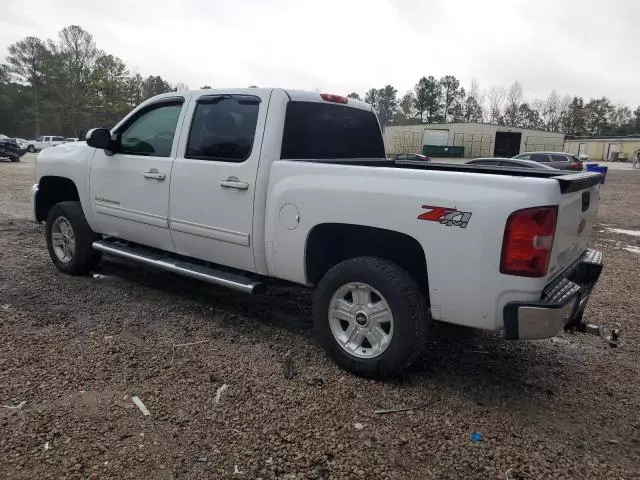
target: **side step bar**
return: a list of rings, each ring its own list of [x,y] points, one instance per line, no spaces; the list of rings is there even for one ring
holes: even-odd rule
[[[96,250],[131,260],[212,284],[251,294],[258,293],[264,289],[264,284],[260,281],[237,274],[219,270],[183,260],[175,259],[157,254],[151,251],[107,240],[101,240],[93,242],[92,247]]]

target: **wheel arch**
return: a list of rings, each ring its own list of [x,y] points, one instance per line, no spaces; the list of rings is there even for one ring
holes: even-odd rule
[[[73,180],[65,177],[55,176],[42,176],[38,184],[38,191],[35,200],[35,214],[36,220],[40,222],[46,220],[48,214],[51,208],[57,203],[65,201],[80,201],[78,189]]]
[[[308,283],[316,284],[328,270],[338,263],[348,259],[363,256],[368,256],[384,258],[397,264],[406,270],[417,281],[428,302],[429,298],[427,261],[424,250],[420,243],[413,237],[404,233],[376,227],[342,223],[323,223],[313,227],[308,235],[305,250],[305,276]]]

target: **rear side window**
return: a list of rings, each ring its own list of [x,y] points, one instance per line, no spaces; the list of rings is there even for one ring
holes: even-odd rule
[[[560,155],[552,155],[552,158],[554,162],[566,162],[570,160],[566,157],[568,156]]]
[[[547,163],[551,160],[549,160],[549,156],[546,154],[531,154],[531,155],[530,159],[534,161],[543,163]]]
[[[281,155],[282,159],[326,159],[385,158],[385,154],[381,131],[376,117],[373,112],[345,106],[322,103],[293,101],[288,103],[286,114]]]
[[[53,141],[65,141],[65,138],[63,137],[53,137]]]
[[[190,130],[185,158],[216,161],[243,162],[251,155],[255,134],[260,101],[258,97],[247,95],[215,95],[200,98],[196,106]]]

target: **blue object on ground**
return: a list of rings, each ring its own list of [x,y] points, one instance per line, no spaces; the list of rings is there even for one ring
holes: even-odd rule
[[[477,442],[482,441],[482,436],[481,432],[476,431],[471,434],[471,441],[473,442]]]

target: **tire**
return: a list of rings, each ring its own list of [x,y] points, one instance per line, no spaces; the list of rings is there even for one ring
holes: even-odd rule
[[[11,162],[17,163],[15,162],[20,162],[20,158],[19,156],[15,156],[13,157],[9,157]]]
[[[87,273],[96,266],[100,259],[100,252],[93,250],[92,243],[99,238],[91,229],[86,221],[80,202],[76,201],[66,201],[55,204],[48,213],[45,232],[48,251],[54,264],[61,272],[73,275],[78,275]],[[60,246],[61,242],[65,246]]]
[[[329,355],[340,367],[357,375],[368,378],[384,378],[398,373],[412,364],[423,350],[426,340],[430,318],[424,294],[409,273],[395,263],[376,257],[358,257],[341,262],[328,271],[316,286],[313,301],[313,321],[319,341]],[[387,310],[391,315],[391,322],[378,324],[377,335],[372,331],[376,323],[374,315],[379,319],[388,318]],[[338,307],[340,313],[336,315],[334,307]],[[381,337],[380,330],[387,335]],[[355,338],[354,342],[345,339]],[[378,342],[379,337],[385,340]]]
[[[29,145],[27,149],[29,153],[35,153],[36,151],[35,147],[33,145]]]

